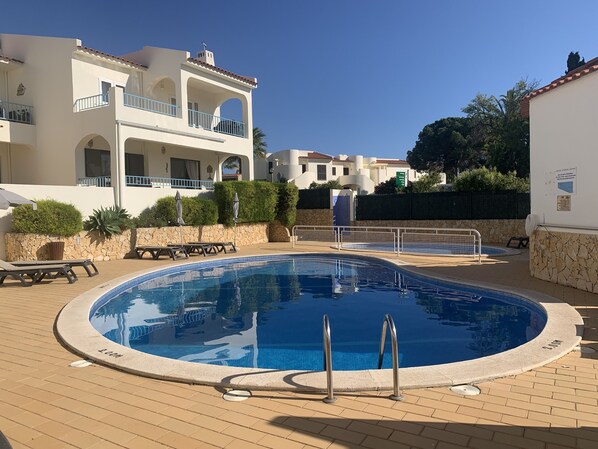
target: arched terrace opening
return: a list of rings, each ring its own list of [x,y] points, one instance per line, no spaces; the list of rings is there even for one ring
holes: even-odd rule
[[[101,187],[107,187],[111,185],[111,165],[112,152],[108,141],[100,135],[96,134],[90,134],[80,140],[75,149],[76,173],[77,183],[85,185],[93,185]]]
[[[170,115],[177,116],[177,108],[181,106],[179,101],[177,99],[177,91],[175,82],[170,77],[164,77],[157,80],[150,90],[151,94],[151,98],[170,106],[170,110],[168,107],[163,111],[157,111],[160,112],[164,112]]]
[[[222,181],[233,180],[242,180],[242,164],[240,156],[231,156],[225,160],[222,164]]]

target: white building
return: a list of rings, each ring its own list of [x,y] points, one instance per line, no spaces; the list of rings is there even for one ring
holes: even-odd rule
[[[222,164],[230,157],[240,158],[240,179],[253,179],[252,108],[252,90],[257,87],[257,79],[234,74],[215,65],[213,53],[204,48],[195,58],[187,51],[150,47],[122,56],[116,56],[86,47],[77,39],[0,34],[0,184],[23,185],[19,193],[42,199],[57,189],[38,186],[80,186],[86,202],[96,207],[106,202],[123,206],[133,213],[152,204],[157,198],[174,194],[174,189],[184,189],[186,195],[198,194],[191,189],[211,189],[214,181],[222,180]],[[221,108],[226,102],[237,116],[232,119],[221,117]]]
[[[352,189],[359,194],[373,194],[375,186],[393,177],[404,176],[406,186],[410,182],[416,181],[423,173],[413,170],[406,161],[398,159],[384,159],[372,157],[340,155],[335,157],[314,151],[291,149],[276,152],[268,155],[266,159],[261,161],[256,158],[256,178],[274,181],[285,179],[290,183],[297,185],[299,189],[306,189],[314,182],[321,184],[334,180],[338,181],[343,187]]]
[[[596,134],[598,127],[598,57],[583,66],[531,93],[522,103],[522,113],[530,118],[530,159],[531,215],[528,219],[528,231],[534,231],[530,243],[530,268],[532,276],[598,293],[598,177],[595,170],[598,165],[598,154]]]

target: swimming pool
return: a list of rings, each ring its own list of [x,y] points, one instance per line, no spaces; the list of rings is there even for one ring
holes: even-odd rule
[[[531,303],[510,295],[459,286],[408,274],[395,265],[348,255],[298,255],[212,264],[146,280],[116,294],[106,295],[92,312],[90,322],[105,338],[148,354],[191,362],[266,369],[322,370],[322,315],[327,314],[331,321],[334,370],[359,370],[377,367],[381,324],[386,312],[393,316],[398,332],[401,366],[408,367],[457,362],[491,355],[522,345],[539,334],[546,322],[544,311]],[[390,344],[388,340],[384,367],[391,367]]]
[[[129,371],[163,379],[254,388],[299,389],[323,388],[323,379],[322,370],[321,312],[326,311],[331,318],[334,370],[338,390],[390,388],[389,369],[376,370],[367,346],[378,346],[383,314],[390,312],[395,318],[400,338],[406,336],[401,343],[401,387],[445,385],[512,374],[544,363],[569,351],[579,340],[574,324],[582,320],[568,305],[548,297],[541,297],[542,302],[514,297],[513,292],[507,293],[484,289],[490,300],[503,303],[508,311],[500,323],[475,325],[467,317],[477,312],[467,311],[467,305],[482,305],[478,315],[492,315],[498,306],[480,297],[480,288],[438,280],[405,271],[394,263],[373,257],[317,255],[316,264],[311,266],[307,255],[291,258],[287,255],[274,256],[233,258],[190,263],[149,270],[102,284],[68,304],[57,319],[57,331],[67,346],[93,360]],[[282,347],[290,337],[305,333],[309,327],[315,328],[313,341],[303,341],[298,350],[306,360],[314,359],[311,367],[287,365],[290,349]],[[123,310],[106,299],[121,295],[129,306],[153,312],[144,318],[137,315],[125,318]],[[416,335],[417,327],[427,329],[432,323],[455,332],[450,338],[443,332],[426,342]],[[282,290],[274,284],[275,265],[286,264],[292,281]],[[173,345],[176,359],[167,359],[158,344],[160,334],[172,343],[178,336],[183,344]],[[401,320],[402,310],[412,309],[425,318],[418,323]],[[281,301],[258,300],[262,293],[271,289],[282,291]],[[273,321],[273,313],[282,313],[283,318],[270,331],[260,327],[263,321]],[[360,330],[358,349],[350,349],[346,338],[356,331]],[[421,361],[418,353],[435,352],[445,359]],[[523,327],[511,328],[503,325],[519,316],[524,316]],[[352,309],[360,303],[373,304],[373,298],[387,297],[357,313]],[[306,263],[314,278],[293,272]],[[503,339],[493,338],[502,333],[515,337],[506,347]],[[141,341],[151,350],[146,355],[135,349]],[[94,316],[101,323],[99,332],[92,327],[89,319]],[[245,271],[257,270],[258,280],[244,276]],[[349,315],[336,314],[343,304],[348,305]],[[285,361],[282,365],[262,364],[262,360]],[[234,366],[239,361],[249,361],[252,368]],[[430,293],[440,293],[441,303],[432,301]],[[205,364],[205,355],[209,355],[218,365]],[[200,279],[203,289],[192,287],[194,279]],[[264,347],[254,345],[262,336],[266,338]],[[477,335],[464,344],[466,334]],[[551,313],[558,313],[560,320],[550,319]],[[541,331],[530,343],[520,344]],[[166,304],[158,297],[167,292]],[[289,324],[289,318],[300,318],[295,324]],[[207,338],[210,327],[218,330]],[[542,330],[541,323],[547,315],[548,319]],[[253,302],[258,311],[247,306]]]

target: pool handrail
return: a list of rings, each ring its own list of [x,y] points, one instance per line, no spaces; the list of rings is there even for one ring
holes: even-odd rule
[[[323,399],[323,402],[328,403],[332,403],[336,402],[336,398],[334,396],[333,387],[332,364],[331,336],[329,319],[327,314],[323,314],[323,335],[324,357],[324,370],[326,371],[327,383],[327,397]]]
[[[473,255],[481,264],[482,248],[481,233],[475,229],[467,228],[439,228],[417,227],[396,227],[374,226],[339,226],[317,225],[296,225],[292,227],[291,238],[292,246],[294,249],[299,239],[297,232],[301,230],[310,231],[332,231],[334,238],[333,245],[339,251],[343,249],[343,232],[354,232],[393,233],[393,248],[397,256],[409,252],[403,250],[403,234],[414,234],[420,232],[423,234],[440,235],[468,235],[473,237]],[[439,254],[433,253],[422,253],[418,252],[417,255],[428,255],[439,256]]]
[[[404,396],[400,393],[399,386],[399,370],[398,347],[398,341],[396,329],[393,318],[390,314],[386,314],[382,325],[382,329],[379,354],[378,363],[378,369],[381,369],[383,362],[387,329],[390,331],[392,346],[393,381],[393,394],[388,397],[391,399],[397,401],[403,400]]]

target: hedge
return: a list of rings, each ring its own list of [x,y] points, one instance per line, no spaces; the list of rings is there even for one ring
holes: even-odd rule
[[[75,235],[83,229],[82,215],[73,205],[51,200],[41,200],[37,202],[37,210],[33,210],[31,205],[22,205],[13,209],[12,214],[13,218],[12,231],[18,233],[51,235],[55,236],[66,237]]]
[[[190,197],[182,197],[183,213],[183,219],[186,225],[192,226],[209,225],[216,224],[218,220],[218,208],[213,201]],[[174,197],[166,197],[158,200],[154,206],[143,211],[136,220],[137,227],[152,227],[177,226],[176,217],[176,201]]]
[[[227,226],[231,226],[234,224],[233,215],[233,203],[235,191],[238,195],[239,199],[239,210],[238,223],[246,223],[269,222],[273,221],[276,216],[276,208],[278,201],[278,195],[276,187],[272,183],[264,181],[230,181],[228,182],[216,182],[214,191],[218,210],[219,222]]]
[[[299,197],[299,191],[296,185],[283,183],[275,184],[278,192],[278,199],[276,211],[276,219],[286,227],[290,229],[295,224],[296,218],[297,205]]]

